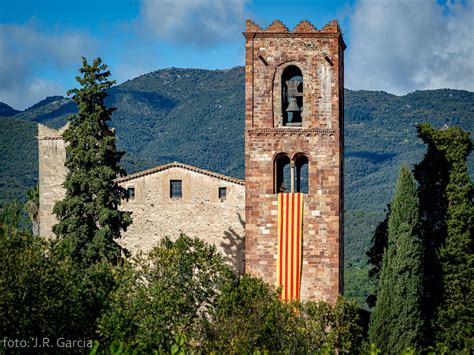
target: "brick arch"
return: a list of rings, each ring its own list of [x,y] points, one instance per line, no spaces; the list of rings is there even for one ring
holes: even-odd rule
[[[311,154],[307,151],[298,151],[300,152],[293,153],[290,157],[291,160],[294,161],[299,157],[301,156],[305,156],[308,159],[309,163],[312,159],[312,158]]]
[[[292,158],[292,155],[286,152],[277,152],[273,154],[272,159],[273,163],[275,163],[276,159],[277,159],[283,156],[287,156],[290,160],[291,162]]]
[[[309,70],[306,64],[302,62],[294,60],[289,60],[279,64],[275,67],[272,82],[272,103],[273,125],[275,127],[283,127],[283,115],[281,106],[282,96],[281,88],[282,86],[281,80],[283,72],[288,66],[295,66],[299,68],[303,76],[303,89],[304,97],[303,95],[304,108],[302,120],[304,128],[309,123],[311,108],[311,103],[308,84],[309,80]]]

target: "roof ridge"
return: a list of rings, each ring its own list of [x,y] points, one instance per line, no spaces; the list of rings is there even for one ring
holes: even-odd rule
[[[228,176],[190,165],[175,161],[173,162],[162,165],[126,176],[118,178],[113,181],[120,183],[136,179],[145,176],[160,172],[174,167],[181,168],[198,173],[209,176],[241,185],[244,185],[244,180],[239,179]]]

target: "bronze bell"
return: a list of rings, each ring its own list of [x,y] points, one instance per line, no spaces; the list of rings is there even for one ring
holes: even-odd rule
[[[286,110],[286,112],[300,112],[301,110],[298,105],[297,102],[297,98],[295,97],[289,97],[289,101],[288,106]]]

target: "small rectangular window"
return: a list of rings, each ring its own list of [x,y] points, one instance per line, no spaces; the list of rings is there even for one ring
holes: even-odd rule
[[[128,187],[127,190],[127,197],[128,199],[132,199],[132,201],[135,197],[135,188],[133,187]]]
[[[182,198],[182,180],[170,180],[170,197],[174,199],[178,199]]]
[[[219,199],[222,200],[220,201],[226,200],[227,193],[226,188],[227,187],[219,187],[218,192]]]

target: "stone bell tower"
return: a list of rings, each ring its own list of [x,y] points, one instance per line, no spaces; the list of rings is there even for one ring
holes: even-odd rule
[[[301,300],[320,300],[335,302],[338,295],[343,292],[343,104],[344,97],[343,76],[343,54],[345,46],[337,21],[333,21],[318,31],[309,21],[302,21],[291,31],[277,19],[265,30],[248,19],[245,32],[246,48],[245,172],[246,200],[245,268],[247,273],[262,278],[270,284],[276,284],[278,231],[278,194],[282,192],[303,192],[301,294]]]

